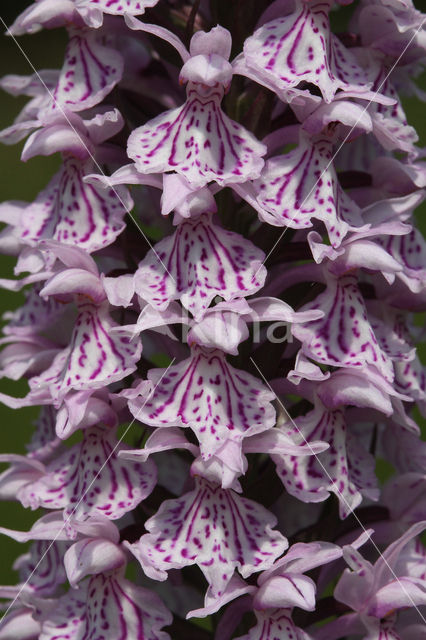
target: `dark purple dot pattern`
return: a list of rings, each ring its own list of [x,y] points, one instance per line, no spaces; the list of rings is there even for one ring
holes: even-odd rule
[[[83,520],[98,513],[115,520],[132,510],[151,493],[156,483],[156,467],[152,460],[143,463],[124,460],[118,457],[118,453],[127,447],[117,443],[114,430],[97,426],[83,431],[83,440],[55,458],[46,468],[46,473],[38,480],[26,486],[19,495],[25,507],[29,505],[33,508],[40,506],[49,509],[63,509],[65,519],[72,515],[74,519]]]
[[[84,249],[90,253],[111,244],[124,228],[123,219],[130,203],[127,191],[121,187],[107,190],[83,181],[84,176],[93,171],[94,167],[92,160],[82,162],[72,156],[64,157],[64,163],[60,171],[37,197],[33,204],[27,207],[21,220],[21,237],[24,242],[32,244],[44,239],[52,239]]]
[[[378,371],[387,381],[392,382],[394,377],[392,361],[386,353],[381,349],[368,318],[364,300],[357,285],[357,277],[351,274],[338,278],[330,278],[327,283],[327,289],[311,302],[304,306],[299,310],[321,309],[325,314],[323,318],[312,322],[293,326],[292,330],[295,337],[302,341],[304,353],[317,362],[337,367],[361,368],[368,364]]]
[[[123,69],[123,59],[120,53],[114,49],[101,44],[101,38],[96,30],[70,29],[70,38],[66,49],[64,62],[57,85],[53,93],[54,100],[51,107],[52,111],[58,111],[59,105],[73,111],[81,111],[95,106],[106,97],[122,77]]]

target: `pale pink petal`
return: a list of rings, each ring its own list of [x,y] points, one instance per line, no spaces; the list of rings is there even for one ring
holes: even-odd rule
[[[124,461],[118,458],[118,453],[127,447],[117,441],[113,430],[109,428],[94,427],[84,430],[82,442],[75,445],[56,458],[47,466],[45,474],[29,484],[18,494],[24,506],[41,507],[52,509],[64,509],[64,517],[71,515],[81,520],[97,513],[101,513],[111,519],[117,519],[132,509],[150,494],[156,483],[156,469],[154,463],[150,461],[144,463]]]
[[[126,564],[126,556],[123,550],[111,541],[106,539],[98,538],[85,538],[72,545],[66,552],[63,559],[63,563],[69,583],[73,588],[77,587],[79,581],[85,577],[115,570]]]
[[[160,629],[164,626],[168,626],[172,621],[171,615],[155,593],[144,588],[136,586],[121,576],[110,576],[101,574],[91,578],[77,590],[71,589],[47,608],[39,607],[34,616],[41,624],[40,640],[81,640],[90,638],[108,640],[135,640],[136,638],[146,640],[170,640],[169,635]]]
[[[129,546],[147,573],[156,579],[164,580],[167,576],[167,570],[197,564],[205,576],[210,586],[210,592],[215,597],[221,596],[237,567],[244,578],[270,567],[274,561],[288,546],[286,539],[277,531],[272,530],[277,518],[260,505],[237,495],[231,490],[225,490],[200,478],[196,478],[196,489],[180,498],[163,502],[157,514],[144,523],[150,533],[143,536],[139,542]]]
[[[37,0],[21,13],[10,27],[10,33],[15,36],[27,33],[35,33],[42,28],[56,28],[63,25],[67,22],[78,21],[78,15],[76,14],[75,7],[73,0]]]
[[[331,102],[338,90],[356,91],[361,94],[369,89],[366,75],[351,52],[345,48],[336,36],[331,33],[328,15],[329,8],[331,3],[315,0],[308,3],[296,1],[293,12],[263,25],[244,44],[244,55],[247,66],[259,77],[259,83],[264,77],[288,102],[293,97],[308,91],[295,88],[303,81],[319,86],[325,102]]]
[[[53,93],[53,101],[51,109],[57,111],[65,107],[72,111],[81,111],[97,105],[112,89],[120,81],[123,71],[123,60],[120,54],[114,49],[103,45],[102,40],[94,30],[70,29],[70,36],[65,55],[65,59],[57,85]]]
[[[217,612],[225,605],[231,601],[240,597],[240,596],[252,593],[256,590],[256,587],[249,585],[239,577],[238,573],[234,573],[220,597],[216,597],[212,592],[211,588],[209,588],[206,594],[204,606],[197,610],[193,610],[189,611],[186,617],[188,619],[192,617],[205,617]],[[220,620],[217,629],[217,633],[219,633],[221,622]],[[245,612],[248,603],[243,603],[244,610]],[[221,616],[221,621],[227,614],[226,612]],[[240,602],[242,604],[241,600],[239,600],[237,606]],[[251,611],[251,602],[249,608]]]
[[[148,378],[157,385],[151,398],[147,401],[139,397],[129,401],[129,407],[134,416],[139,420],[153,426],[172,426],[191,427],[197,436],[203,456],[206,460],[229,439],[239,443],[245,437],[269,429],[275,423],[275,412],[271,403],[275,395],[256,378],[250,374],[234,368],[228,364],[223,353],[217,350],[212,351],[196,348],[189,359],[172,366],[167,369],[153,369],[148,374]]]
[[[6,640],[13,640],[17,639],[22,640],[39,640],[40,628],[39,623],[35,621],[32,615],[32,609],[23,607],[18,607],[9,611],[2,619],[0,630],[0,638]]]
[[[202,55],[217,54],[221,55],[224,59],[228,60],[231,54],[232,42],[232,37],[230,32],[219,24],[208,32],[200,31],[195,32],[191,39],[190,46],[190,52],[191,56]]]
[[[196,84],[189,83],[188,88],[188,99],[182,107],[163,113],[132,132],[129,138],[127,151],[130,158],[134,160],[137,168],[141,173],[154,173],[168,171],[174,171],[185,176],[188,181],[195,186],[202,187],[213,180],[222,185],[241,182],[258,177],[264,163],[262,157],[266,152],[266,147],[241,125],[229,118],[221,109],[220,104],[223,94],[223,88],[213,87],[206,96],[199,93]]]
[[[316,602],[315,598],[316,592],[316,586],[312,579],[304,575],[292,572],[287,574],[277,575],[273,576],[260,586],[253,599],[254,608],[260,610],[267,609],[299,607],[308,611],[314,611]]]
[[[247,296],[259,290],[263,285],[266,275],[266,270],[262,263],[264,256],[263,252],[239,235],[213,224],[209,215],[204,215],[197,219],[190,219],[180,224],[174,235],[164,239],[155,245],[140,264],[135,276],[135,290],[141,297],[160,309],[166,309],[171,300],[180,299],[184,307],[199,319],[217,294],[227,301]]]
[[[62,512],[58,511],[56,512],[52,512],[45,515],[35,522],[29,531],[21,531],[9,529],[4,527],[0,527],[0,533],[6,535],[19,542],[26,542],[32,540],[58,540],[65,541],[69,539],[65,530]]]
[[[124,459],[138,461],[141,463],[146,461],[151,454],[180,448],[189,450],[193,455],[197,455],[198,451],[198,447],[188,441],[180,429],[172,427],[168,428],[159,428],[154,430],[147,440],[143,449],[136,450],[132,449],[127,450],[123,449],[118,453],[118,457]]]
[[[332,142],[325,137],[313,141],[305,135],[301,135],[299,145],[287,154],[273,158],[267,161],[259,179],[255,183],[259,216],[267,222],[276,226],[287,226],[298,229],[313,227],[313,219],[321,220],[326,227],[333,247],[338,247],[349,230],[362,226],[363,221],[358,207],[341,188],[332,162],[333,148]]]
[[[296,324],[292,326],[292,334],[303,343],[303,352],[314,360],[321,363],[339,367],[363,368],[367,364],[372,366],[387,380],[391,382],[394,376],[392,361],[380,347],[367,316],[364,300],[357,286],[357,279],[355,275],[350,274],[339,278],[327,278],[327,289],[313,301],[302,307],[301,311],[316,309],[321,309],[325,314],[324,318],[304,325]]]

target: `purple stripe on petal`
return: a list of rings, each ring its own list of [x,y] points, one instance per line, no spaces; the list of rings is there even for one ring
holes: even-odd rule
[[[203,458],[207,459],[229,439],[239,443],[244,437],[270,429],[275,424],[275,412],[271,403],[275,396],[255,377],[228,364],[222,351],[193,348],[191,358],[170,367],[155,389],[153,396],[147,401],[141,397],[129,401],[129,407],[134,416],[139,420],[153,426],[172,426],[191,427],[199,440]],[[147,375],[154,383],[158,381],[165,370],[161,369],[153,369]]]
[[[111,244],[124,228],[123,218],[127,210],[133,206],[127,189],[121,186],[108,190],[83,181],[84,176],[93,169],[92,162],[82,163],[72,157],[67,157],[61,170],[48,185],[24,211],[20,221],[20,235],[23,242],[32,244],[42,239],[54,239],[64,244],[70,244],[92,252]]]
[[[46,473],[37,481],[30,484],[18,494],[24,505],[39,506],[50,509],[64,509],[64,517],[72,514],[75,519],[84,519],[99,512],[111,519],[118,519],[131,510],[151,493],[156,483],[156,467],[150,459],[144,463],[128,461],[118,457],[119,450],[127,449],[125,445],[117,443],[113,429],[100,427],[93,427],[84,431],[83,440],[55,458],[46,468]]]
[[[70,29],[70,39],[66,50],[64,62],[57,85],[53,93],[54,100],[51,109],[57,111],[65,107],[72,111],[81,111],[97,105],[108,94],[121,78],[123,71],[123,60],[120,54],[114,49],[104,46],[97,32],[90,30],[76,30]]]
[[[211,594],[215,597],[220,597],[233,575],[236,567],[244,577],[266,569],[285,551],[288,545],[287,540],[277,531],[271,529],[276,523],[276,518],[261,505],[237,495],[234,491],[224,489],[196,476],[196,489],[179,498],[163,502],[158,512],[144,524],[150,533],[143,536],[138,543],[130,547],[141,562],[145,570],[150,565],[156,571],[163,572],[173,568],[181,568],[188,565],[197,564],[209,582]]]
[[[322,220],[326,227],[332,244],[335,248],[340,245],[347,232],[352,228],[360,227],[363,223],[359,208],[346,194],[340,186],[332,161],[333,145],[331,141],[325,138],[309,139],[307,135],[301,134],[298,146],[287,154],[273,158],[267,161],[259,179],[254,182],[257,193],[257,202],[264,211],[260,217],[271,224],[278,226],[290,226],[291,228],[302,229],[313,226],[312,218]]]
[[[151,173],[174,171],[183,175],[194,186],[201,187],[213,180],[222,185],[241,182],[258,177],[264,163],[262,157],[266,152],[266,147],[241,125],[227,117],[220,107],[223,91],[222,87],[209,88],[206,96],[199,93],[197,84],[189,83],[187,92],[188,98],[183,106],[161,114],[141,127],[132,132],[128,141],[128,156],[135,161],[138,172]]]
[[[339,278],[327,277],[327,289],[311,302],[304,306],[299,310],[321,309],[325,314],[323,318],[303,325],[293,325],[292,330],[293,335],[303,343],[303,349],[304,353],[318,362],[338,367],[349,367],[360,368],[370,363],[387,380],[392,382],[394,377],[393,364],[388,355],[381,349],[368,319],[364,301],[357,285],[357,277],[351,274]]]
[[[183,305],[197,318],[201,317],[217,294],[227,301],[247,296],[255,292],[263,286],[267,271],[262,265],[265,253],[239,235],[213,224],[209,215],[203,215],[196,219],[190,219],[180,224],[173,235],[157,243],[140,264],[135,276],[135,291],[152,305],[164,310],[172,300],[180,299]]]
[[[55,601],[55,606],[37,609],[34,617],[41,622],[40,640],[170,640],[170,635],[160,630],[164,626],[168,626],[172,621],[172,616],[155,593],[144,588],[136,586],[118,574],[108,575],[100,574],[86,581],[77,589],[72,589]]]
[[[264,78],[282,94],[288,94],[288,99],[293,95],[308,93],[306,90],[293,90],[302,81],[314,84],[319,87],[326,103],[330,103],[339,89],[356,91],[361,94],[369,88],[366,75],[351,52],[345,48],[335,35],[331,33],[328,15],[331,2],[322,0],[315,0],[308,3],[297,1],[293,13],[269,22],[258,29],[245,43],[244,54],[247,66],[259,76],[259,82]]]

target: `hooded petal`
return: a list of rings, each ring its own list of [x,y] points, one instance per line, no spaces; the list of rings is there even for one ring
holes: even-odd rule
[[[126,564],[126,556],[124,552],[120,547],[109,540],[100,538],[84,538],[71,546],[64,555],[64,564],[68,581],[73,588],[77,588],[78,581],[89,575],[95,575],[115,570]]]
[[[261,609],[288,608],[299,607],[308,611],[313,611],[315,607],[316,586],[312,579],[306,576],[294,573],[273,576],[268,580],[259,588],[254,597],[253,604],[255,609]]]

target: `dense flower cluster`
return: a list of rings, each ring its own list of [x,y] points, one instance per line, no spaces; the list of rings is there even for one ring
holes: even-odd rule
[[[426,448],[415,420],[417,410],[426,411],[426,379],[414,345],[419,332],[412,313],[426,309],[426,246],[414,223],[413,211],[424,198],[426,167],[415,130],[407,123],[399,94],[423,95],[414,82],[425,60],[425,17],[407,0],[272,0],[239,2],[164,0],[36,0],[9,28],[12,36],[65,26],[69,36],[61,70],[46,69],[29,76],[4,76],[1,88],[30,99],[13,124],[0,133],[6,145],[26,139],[21,159],[60,152],[63,165],[32,203],[6,202],[0,206],[0,251],[16,256],[16,280],[1,279],[1,287],[26,291],[26,304],[7,315],[0,366],[3,377],[28,379],[29,391],[23,399],[0,394],[7,407],[41,406],[40,416],[26,455],[1,455],[10,466],[0,477],[0,497],[46,510],[27,533],[3,527],[0,532],[32,546],[16,563],[20,583],[0,588],[7,612],[0,624],[0,640],[231,640],[420,640],[426,637],[426,552],[418,537],[426,528]],[[375,474],[376,459],[386,459],[394,472],[383,487]],[[335,33],[331,27],[339,11],[347,17],[347,31]]]

